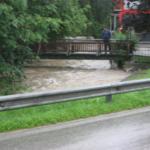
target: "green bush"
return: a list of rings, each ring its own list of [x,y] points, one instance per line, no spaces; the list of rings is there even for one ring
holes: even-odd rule
[[[113,35],[113,37],[112,38],[116,40],[127,40],[127,35],[122,32],[116,31]]]
[[[34,55],[31,48],[33,45],[48,41],[50,40],[72,35],[76,36],[83,32],[83,30],[86,30],[87,22],[88,20],[85,14],[86,9],[80,7],[79,2],[75,0],[59,0],[55,1],[49,0],[44,1],[38,0],[7,0],[0,2],[0,75],[1,79],[14,80],[20,78],[23,73],[23,69],[24,63],[33,59]]]

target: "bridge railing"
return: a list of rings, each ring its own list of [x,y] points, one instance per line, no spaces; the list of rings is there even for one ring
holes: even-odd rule
[[[29,93],[25,94],[21,94],[6,96],[0,96],[0,111],[19,108],[28,107],[46,104],[58,103],[68,101],[72,101],[80,99],[83,99],[90,100],[86,98],[89,98],[101,96],[106,96],[106,101],[111,101],[112,99],[112,95],[123,93],[125,93],[142,90],[146,89],[150,89],[150,79],[145,79],[147,80],[140,80],[121,82],[113,84],[108,84],[108,85],[92,87],[79,89],[59,91],[47,92]]]
[[[70,55],[78,53],[88,53],[98,55],[129,55],[129,54],[131,50],[130,41],[112,40],[110,42],[111,48],[107,47],[107,49],[106,50],[104,44],[103,40],[99,39],[95,40],[63,40],[51,41],[46,44],[42,44],[40,50],[39,54],[57,53],[63,53],[69,56]]]

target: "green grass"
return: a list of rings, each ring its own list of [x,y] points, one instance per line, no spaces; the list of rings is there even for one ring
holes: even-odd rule
[[[133,80],[144,79],[149,78],[150,80],[150,69],[146,69],[148,70],[142,70],[137,72],[128,78],[128,80]]]
[[[28,128],[44,125],[50,124],[54,124],[60,122],[66,121],[93,116],[109,113],[132,109],[134,108],[138,108],[150,105],[150,90],[145,90],[145,91],[130,93],[118,95],[113,96],[113,102],[111,103],[106,103],[104,97],[99,97],[88,100],[90,101],[84,100],[76,101],[72,102],[68,102],[56,104],[40,106],[15,110],[0,112],[0,132],[15,130],[19,129]],[[143,78],[150,78],[150,70],[147,70],[140,72],[133,76],[132,78],[136,79]]]
[[[140,63],[140,64],[143,63],[150,63],[150,56],[134,56],[133,58],[135,62]]]

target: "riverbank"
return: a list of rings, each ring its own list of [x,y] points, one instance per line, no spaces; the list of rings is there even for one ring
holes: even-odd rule
[[[67,102],[65,103],[48,105],[35,107],[21,109],[2,112],[0,112],[0,132],[15,130],[19,129],[28,128],[50,124],[55,124],[55,123],[67,121],[76,119],[89,117],[108,113],[117,112],[119,111],[142,107],[150,105],[150,91],[146,89],[146,91],[130,93],[126,94],[117,95],[113,97],[113,102],[111,103],[106,103],[104,98],[97,97],[97,98],[90,99],[89,101],[81,100],[73,102]],[[129,78],[130,79],[137,79],[150,78],[150,69],[148,69],[139,72]]]

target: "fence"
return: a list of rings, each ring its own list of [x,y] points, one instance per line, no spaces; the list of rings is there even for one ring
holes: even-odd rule
[[[135,62],[142,63],[150,63],[150,42],[141,42],[137,44],[136,51],[134,51],[133,55],[135,56],[133,57]]]
[[[74,54],[79,54],[81,53],[86,55],[87,54],[94,54],[98,56],[103,55],[129,55],[131,49],[130,45],[130,41],[112,40],[111,41],[110,43],[111,47],[111,51],[108,46],[106,49],[103,42],[103,40],[98,39],[96,40],[64,40],[50,41],[50,42],[46,44],[42,44],[41,43],[40,48],[35,48],[33,49],[38,49],[38,54],[42,55],[45,54],[50,54],[54,53],[61,54],[65,54],[68,56]]]
[[[109,84],[109,85],[93,87],[81,89],[71,90],[59,91],[49,92],[33,93],[25,94],[21,94],[6,96],[0,96],[0,111],[19,108],[35,106],[39,105],[56,103],[68,101],[72,101],[80,99],[84,99],[101,96],[106,96],[106,101],[111,101],[112,99],[112,95],[123,93],[131,92],[136,91],[147,89],[150,89],[150,79],[146,79],[148,80],[139,80],[131,81],[121,82],[114,84]]]
[[[136,51],[135,50],[134,55],[141,56],[149,56],[150,58],[150,42],[141,42],[137,44]]]

